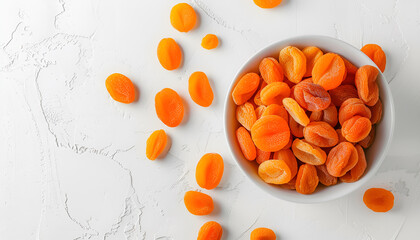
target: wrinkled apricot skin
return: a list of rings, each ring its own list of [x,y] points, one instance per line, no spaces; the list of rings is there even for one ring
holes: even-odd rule
[[[329,106],[331,102],[331,98],[328,92],[324,88],[319,85],[313,83],[305,82],[299,82],[294,89],[294,95],[295,99],[299,104],[301,106],[306,109],[310,111],[320,111],[325,109]]]
[[[162,152],[164,150],[167,143],[167,136],[164,130],[155,130],[150,136],[147,140],[146,143],[146,154],[147,158],[151,160],[155,160]]]
[[[358,68],[353,64],[345,58],[344,57],[340,57],[343,59],[347,72],[347,74],[349,74],[354,75],[356,72]]]
[[[282,82],[284,78],[284,75],[283,70],[281,66],[277,60],[271,57],[267,57],[269,58],[265,58],[260,62],[259,66],[259,69],[261,76],[266,83],[269,84],[275,82]]]
[[[254,107],[251,103],[247,102],[242,105],[238,106],[236,109],[236,117],[239,123],[243,126],[249,131],[250,131],[253,125],[257,120],[257,117],[255,112]]]
[[[356,165],[349,171],[348,171],[344,176],[340,177],[340,181],[349,183],[354,182],[360,179],[366,170],[367,164],[364,151],[362,147],[360,145],[356,145],[355,147],[357,151],[358,155],[358,161]]]
[[[155,99],[155,109],[158,117],[163,123],[169,127],[175,127],[179,125],[182,121],[184,113],[184,109],[183,102],[180,96],[173,90],[169,88],[165,88],[156,94]]]
[[[259,165],[260,164],[268,160],[270,160],[271,154],[271,152],[269,152],[263,151],[257,148],[256,151],[256,161]]]
[[[175,41],[174,39],[170,38],[165,38],[160,41],[157,49],[157,53],[158,59],[160,63],[164,68],[168,70],[172,70],[176,69],[181,65],[182,59],[183,58],[182,51],[180,47]]]
[[[276,236],[274,232],[270,229],[266,228],[257,228],[252,231],[250,236],[250,240],[276,240]]]
[[[267,183],[274,184],[283,184],[289,182],[292,178],[292,174],[290,169],[286,162],[283,160],[267,160],[260,164],[258,168],[258,174],[263,181]]]
[[[216,222],[212,221],[208,221],[210,222],[206,222],[200,229],[198,235],[197,240],[220,240],[222,236],[223,232],[223,230],[220,224]]]
[[[207,34],[202,40],[201,45],[203,48],[209,50],[213,49],[217,47],[219,43],[218,37],[216,35],[212,34]]]
[[[373,67],[374,66],[365,65],[358,69],[355,76],[355,82],[358,93],[359,98],[367,105],[370,106],[374,106],[377,102],[379,99],[379,88],[376,80],[379,72],[377,68]]]
[[[330,105],[328,108],[322,111],[323,113],[322,121],[326,122],[332,126],[333,127],[335,127],[337,125],[338,121],[338,114],[337,109],[334,105]]]
[[[269,84],[262,89],[260,93],[261,100],[264,105],[265,105],[275,104],[282,105],[282,100],[290,95],[290,89],[288,85],[286,83],[282,82],[274,82]]]
[[[184,203],[187,209],[191,214],[196,215],[206,215],[210,214],[213,210],[214,206],[212,198],[208,195],[200,192],[194,191],[189,191],[185,193],[184,198]]]
[[[304,54],[298,48],[291,46],[289,46],[284,48],[280,51],[279,58],[279,62],[283,69],[284,73],[288,80],[294,83],[299,83],[306,72],[306,58]]]
[[[273,8],[279,5],[282,1],[283,0],[254,0],[254,3],[261,8]]]
[[[232,93],[232,98],[236,105],[242,105],[252,97],[257,89],[260,83],[260,78],[258,74],[254,73],[247,73],[239,80]]]
[[[346,70],[344,62],[340,56],[334,53],[327,53],[318,59],[313,68],[312,75],[312,79],[313,83],[320,85],[326,90],[330,90],[335,88],[339,86],[343,81],[345,76]]]
[[[265,108],[265,109],[263,113],[262,112],[262,116],[276,115],[282,117],[287,123],[288,119],[288,113],[284,107],[285,106],[283,106],[276,104],[272,104]]]
[[[292,118],[298,123],[303,126],[304,126],[308,125],[310,121],[306,113],[302,108],[294,99],[290,98],[284,98],[283,100],[283,104],[286,109]]]
[[[369,108],[363,103],[363,101],[357,98],[351,98],[344,101],[339,110],[339,121],[341,125],[343,125],[345,121],[346,121],[355,116],[360,116],[365,117],[369,119],[371,118],[371,112]]]
[[[371,188],[365,191],[363,198],[363,201],[368,208],[375,212],[387,212],[393,208],[394,204],[394,195],[389,191],[385,189],[381,188]]]
[[[267,152],[273,152],[281,150],[288,143],[290,136],[290,131],[287,122],[282,118],[278,116],[274,115],[269,115],[261,118],[255,122],[251,130],[252,139],[256,146],[260,149]]]
[[[293,152],[296,157],[297,158],[301,161],[308,164],[313,165],[320,165],[324,164],[327,158],[327,156],[325,152],[319,147],[312,145],[305,140],[297,139],[296,138],[293,142],[292,147]]]
[[[382,113],[383,109],[381,100],[379,99],[375,105],[369,108],[371,111],[371,118],[370,118],[372,125],[373,125],[377,123],[381,120],[382,116]]]
[[[317,174],[317,175],[319,179],[320,183],[326,186],[331,186],[337,184],[338,180],[337,177],[331,176],[328,172],[325,165],[318,165],[320,166],[316,166]]]
[[[189,4],[185,3],[179,3],[172,8],[170,13],[170,17],[171,25],[176,29],[181,32],[187,32],[191,30],[195,27],[197,20],[197,16],[194,10]]]
[[[363,46],[361,50],[364,53],[376,64],[381,71],[383,73],[386,67],[386,56],[384,52],[381,47],[375,44],[368,44],[364,46]]]
[[[305,47],[302,51],[306,58],[306,72],[304,75],[304,77],[308,77],[312,76],[312,70],[314,66],[316,61],[323,55],[323,52],[318,48],[314,46],[309,46],[311,47]]]
[[[372,128],[368,136],[359,142],[357,143],[360,145],[364,148],[365,148],[365,149],[370,147],[373,143],[375,136],[375,127],[372,127]]]
[[[335,146],[338,142],[338,136],[336,131],[329,124],[325,122],[320,121],[318,122],[312,122],[307,125],[304,129],[303,131],[304,137],[307,142],[319,147],[331,147]]]
[[[319,180],[315,166],[308,164],[304,164],[300,166],[297,176],[296,181],[296,190],[298,193],[305,194],[309,194],[313,193],[318,185],[319,181]]]
[[[260,106],[259,106],[255,109],[255,113],[257,118],[257,120],[261,118],[265,111],[267,107],[262,105]]]
[[[214,95],[208,79],[205,73],[201,72],[195,72],[190,76],[189,81],[189,93],[193,101],[199,105],[203,107],[207,107],[210,106],[214,98]]]
[[[358,93],[356,88],[352,85],[341,85],[336,88],[329,91],[329,95],[330,93],[332,103],[336,106],[339,107],[341,106],[343,102],[350,98],[358,98]]]
[[[132,82],[129,78],[122,74],[118,73],[114,73],[107,77],[107,78],[105,82],[106,88],[110,95],[114,100],[119,102],[129,104],[127,103],[132,103],[135,99],[135,88]]]
[[[195,173],[197,184],[201,187],[210,190],[216,188],[220,182],[222,178],[224,170],[224,165],[223,158],[219,154],[215,153],[207,153],[201,158],[196,167],[196,175]]]
[[[298,169],[297,161],[296,158],[293,153],[292,150],[288,149],[283,149],[278,151],[273,154],[273,159],[276,160],[284,160],[288,167],[289,167],[291,174],[291,178],[293,178],[296,176]]]
[[[289,123],[290,131],[293,136],[297,138],[303,138],[303,132],[304,126],[303,126],[298,123],[291,117],[289,119]]]
[[[240,147],[244,156],[247,160],[252,161],[256,158],[256,148],[248,131],[243,127],[239,127],[236,132],[237,139]]]
[[[341,131],[346,140],[350,142],[357,142],[361,141],[368,136],[371,130],[371,123],[369,119],[365,117],[355,116],[348,120],[343,123]]]
[[[261,100],[261,98],[260,94],[262,89],[266,86],[267,86],[267,83],[265,81],[261,81],[261,83],[254,96],[254,101],[255,105],[259,106],[264,105]]]
[[[341,129],[336,129],[336,130],[338,137],[339,140],[338,143],[344,142],[348,142],[347,141],[342,134]]]
[[[355,147],[351,143],[347,142],[340,143],[329,152],[326,163],[325,163],[327,170],[329,174],[335,177],[340,177],[344,175],[356,165],[358,161],[358,153]]]

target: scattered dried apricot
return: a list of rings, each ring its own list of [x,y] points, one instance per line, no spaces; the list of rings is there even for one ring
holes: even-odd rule
[[[176,29],[181,32],[187,32],[191,30],[195,27],[197,21],[197,17],[196,13],[192,7],[188,4],[186,3],[181,3],[177,4],[171,9],[170,16],[171,25]]]
[[[170,127],[175,127],[179,125],[182,121],[184,113],[184,109],[183,102],[180,96],[173,90],[169,88],[165,88],[156,94],[155,99],[155,107],[158,118],[166,125]]]
[[[387,212],[393,208],[394,204],[394,195],[389,191],[385,189],[381,188],[371,188],[365,191],[363,198],[363,201],[368,208],[375,212]]]
[[[196,173],[195,175],[197,183],[200,187],[210,190],[216,188],[222,178],[224,170],[224,165],[223,158],[219,154],[215,153],[207,153],[201,158],[196,167]]]
[[[191,97],[194,102],[203,107],[207,107],[210,106],[213,100],[214,96],[213,92],[208,79],[205,73],[201,72],[195,72],[190,76],[189,81],[189,86],[188,90]]]
[[[384,71],[386,67],[386,56],[384,52],[381,47],[375,44],[368,44],[364,46],[363,46],[361,50],[364,53],[378,66],[382,73]]]
[[[184,203],[187,209],[191,214],[198,215],[206,215],[210,214],[213,210],[214,206],[212,198],[208,195],[200,192],[194,191],[189,191],[185,193],[184,198]]]
[[[114,73],[107,77],[107,78],[105,82],[106,88],[110,95],[114,100],[123,103],[127,103],[125,104],[131,103],[135,100],[135,96],[136,94],[134,85],[130,79],[124,75],[119,73]]]
[[[201,46],[204,48],[208,50],[209,50],[213,49],[217,47],[219,43],[218,37],[216,35],[212,34],[208,34],[202,39]]]
[[[200,229],[198,235],[197,240],[220,240],[222,236],[223,232],[223,230],[220,224],[216,222],[212,221],[208,221],[210,222],[206,222]]]
[[[279,5],[282,1],[283,0],[254,0],[254,3],[258,6],[262,8],[273,8]]]
[[[250,236],[250,240],[276,240],[276,236],[274,232],[270,229],[266,228],[257,228],[252,231]]]
[[[157,49],[157,53],[158,59],[160,63],[164,68],[168,70],[172,70],[176,69],[181,65],[182,59],[182,52],[180,46],[176,43],[174,39],[170,38],[165,38],[160,41]]]
[[[146,154],[147,158],[151,160],[155,160],[162,152],[165,149],[167,141],[167,136],[164,130],[160,129],[162,130],[157,130],[152,133],[149,137],[146,142]]]

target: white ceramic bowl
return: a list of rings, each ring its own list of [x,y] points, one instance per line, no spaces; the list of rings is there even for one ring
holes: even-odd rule
[[[261,189],[266,192],[277,198],[298,203],[316,203],[323,202],[339,198],[348,194],[364,185],[377,171],[384,160],[389,148],[391,142],[394,129],[394,107],[390,89],[384,75],[380,72],[377,79],[380,91],[380,98],[383,104],[383,112],[382,119],[376,128],[376,135],[374,143],[366,152],[367,168],[363,177],[359,180],[353,183],[340,183],[336,185],[328,187],[323,187],[319,186],[313,194],[307,195],[300,194],[292,190],[283,189],[279,186],[268,184],[261,180],[257,172],[257,166],[255,162],[250,162],[244,158],[237,142],[235,132],[239,125],[235,117],[235,112],[236,106],[232,99],[231,94],[237,82],[241,76],[249,72],[258,72],[258,66],[261,60],[266,57],[271,56],[278,59],[279,51],[283,48],[290,45],[300,48],[308,46],[316,46],[325,52],[334,52],[346,58],[358,67],[365,65],[376,66],[367,56],[358,49],[347,43],[334,38],[323,36],[301,36],[287,39],[274,43],[264,48],[255,54],[240,68],[232,82],[225,101],[224,122],[225,133],[228,145],[233,157],[244,174]]]

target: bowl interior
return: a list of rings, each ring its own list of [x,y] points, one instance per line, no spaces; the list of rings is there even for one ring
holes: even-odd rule
[[[367,167],[365,174],[360,180],[353,183],[342,183],[329,187],[318,187],[316,191],[310,195],[303,195],[291,190],[283,189],[279,186],[267,184],[258,177],[257,170],[257,164],[253,161],[247,161],[243,156],[236,139],[235,132],[239,125],[235,118],[235,112],[236,106],[233,101],[231,95],[233,89],[240,77],[249,72],[254,72],[258,73],[258,64],[264,58],[270,56],[278,58],[279,51],[283,48],[290,45],[301,48],[308,46],[316,46],[325,52],[334,52],[344,57],[358,67],[365,65],[375,65],[364,53],[349,44],[334,38],[323,36],[301,36],[280,41],[270,45],[258,52],[247,61],[240,69],[233,80],[232,84],[226,97],[224,122],[227,141],[234,159],[248,178],[264,191],[280,199],[301,203],[313,203],[329,201],[343,196],[355,190],[364,184],[369,178],[375,174],[383,161],[387,152],[392,138],[394,127],[394,110],[392,96],[387,82],[382,73],[379,74],[377,79],[380,91],[380,98],[383,104],[383,111],[382,120],[377,124],[375,140],[371,147],[366,151]]]

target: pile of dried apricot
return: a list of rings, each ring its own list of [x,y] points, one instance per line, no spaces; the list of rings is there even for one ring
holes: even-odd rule
[[[293,189],[302,194],[312,194],[320,183],[328,187],[340,182],[355,182],[363,176],[367,166],[364,149],[368,148],[373,142],[375,125],[380,121],[382,113],[382,104],[380,99],[377,78],[379,71],[377,67],[366,65],[358,68],[342,56],[331,52],[325,53],[317,47],[311,46],[300,49],[291,45],[280,50],[278,60],[271,57],[264,58],[259,65],[259,73],[251,72],[244,74],[238,81],[232,92],[232,98],[236,105],[236,118],[240,126],[236,130],[237,141],[245,159],[257,162],[259,177],[266,183],[280,185],[289,189]],[[385,67],[385,55],[379,46],[370,44],[361,49],[372,58],[382,71]]]

